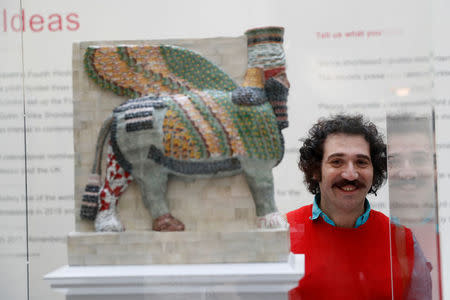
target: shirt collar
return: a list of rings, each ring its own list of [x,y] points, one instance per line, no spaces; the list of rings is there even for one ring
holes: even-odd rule
[[[319,218],[320,216],[322,217],[324,221],[333,226],[336,226],[333,220],[332,220],[321,210],[319,206],[320,200],[320,193],[315,195],[314,201],[312,209],[312,215],[311,220],[315,220]],[[359,216],[355,224],[354,228],[357,228],[362,225],[368,220],[370,213],[371,208],[369,203],[367,199],[366,198],[364,203],[365,211],[360,217]]]

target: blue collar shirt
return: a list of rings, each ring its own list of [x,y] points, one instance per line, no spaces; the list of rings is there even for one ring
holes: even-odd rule
[[[312,210],[312,217],[310,217],[311,220],[315,220],[319,218],[320,217],[327,223],[333,226],[337,226],[336,225],[333,220],[332,220],[321,210],[319,206],[320,200],[320,194],[316,194],[315,196],[313,205]],[[371,208],[369,203],[367,199],[365,199],[364,205],[365,209],[364,213],[357,219],[354,228],[357,228],[362,225],[368,220],[370,213]]]

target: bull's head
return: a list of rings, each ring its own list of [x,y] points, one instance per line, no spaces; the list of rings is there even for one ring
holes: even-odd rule
[[[288,128],[287,111],[287,100],[290,84],[287,78],[286,72],[285,53],[284,55],[283,42],[284,28],[280,27],[265,27],[261,28],[250,29],[246,32],[248,47],[248,72],[259,73],[253,70],[263,70],[264,80],[264,88],[268,99],[272,106],[277,119],[278,125],[280,129]]]

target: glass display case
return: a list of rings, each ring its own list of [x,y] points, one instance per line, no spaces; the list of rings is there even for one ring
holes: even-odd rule
[[[7,0],[0,8],[0,133],[2,145],[0,152],[1,204],[0,258],[1,268],[0,285],[4,299],[64,299],[64,295],[53,290],[43,276],[65,265],[100,265],[153,264],[141,253],[150,251],[147,245],[104,246],[95,252],[84,244],[112,236],[151,240],[154,234],[151,214],[141,199],[139,185],[133,181],[118,203],[118,212],[126,231],[122,233],[96,233],[93,221],[81,220],[80,212],[94,156],[98,132],[115,107],[136,96],[131,94],[123,96],[102,87],[87,73],[86,50],[90,47],[160,45],[174,45],[193,50],[216,65],[239,86],[246,85],[245,76],[249,62],[246,30],[268,26],[284,28],[283,42],[287,75],[290,85],[287,107],[288,127],[282,131],[284,157],[273,169],[273,200],[282,215],[313,202],[314,196],[307,190],[302,173],[298,169],[299,149],[310,128],[320,118],[340,113],[362,114],[378,127],[387,145],[388,181],[375,193],[368,196],[371,209],[390,217],[390,224],[401,224],[412,230],[414,249],[423,255],[432,283],[432,299],[450,299],[450,261],[448,257],[450,244],[449,165],[450,136],[448,132],[450,116],[449,84],[450,44],[444,36],[449,24],[444,15],[449,5],[443,1],[383,1],[364,5],[355,1],[344,3],[325,1],[314,3],[297,3],[290,1],[178,1],[150,2],[113,0],[108,2],[30,1]],[[271,232],[259,240],[252,234],[245,243],[232,235],[243,230],[258,232],[258,209],[252,199],[255,194],[242,173],[223,178],[204,178],[187,181],[171,176],[168,185],[169,206],[174,216],[182,216],[187,233],[197,232],[218,233],[230,249],[247,253],[246,263],[261,262],[262,248],[287,248],[282,260],[288,261],[289,246],[288,233],[282,238]],[[211,249],[227,251],[208,240],[202,244],[192,235],[184,242],[193,244],[194,257],[204,258]],[[276,146],[268,141],[261,148],[264,153]],[[213,142],[203,137],[203,141],[213,153]],[[161,246],[166,249],[183,247],[180,243]],[[388,238],[389,250],[400,249]],[[226,263],[223,258],[212,257],[212,262]],[[100,166],[104,173],[107,166],[104,157]],[[213,129],[233,118],[225,118]],[[75,240],[80,233],[89,236]],[[110,253],[113,258],[107,259],[103,253]],[[208,126],[198,121],[194,126]]]

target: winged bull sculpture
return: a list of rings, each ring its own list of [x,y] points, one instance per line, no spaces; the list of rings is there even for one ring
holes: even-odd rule
[[[284,29],[279,27],[266,27],[248,30],[246,34],[248,43],[248,69],[242,86],[238,86],[231,78],[216,66],[195,52],[180,47],[163,45],[153,46],[89,47],[85,54],[85,68],[92,80],[102,87],[115,93],[131,99],[116,107],[104,123],[98,136],[95,159],[83,197],[80,214],[81,218],[95,220],[96,231],[124,231],[123,226],[117,215],[116,208],[120,196],[132,180],[136,180],[142,191],[142,198],[153,219],[153,231],[184,231],[184,224],[171,214],[165,198],[169,173],[180,176],[206,177],[227,176],[243,173],[248,183],[256,208],[258,228],[284,228],[288,225],[275,206],[272,170],[282,159],[284,152],[284,143],[281,130],[288,126],[286,105],[289,87],[285,71],[285,59],[283,47]],[[102,150],[109,135],[105,181],[100,181]]]

